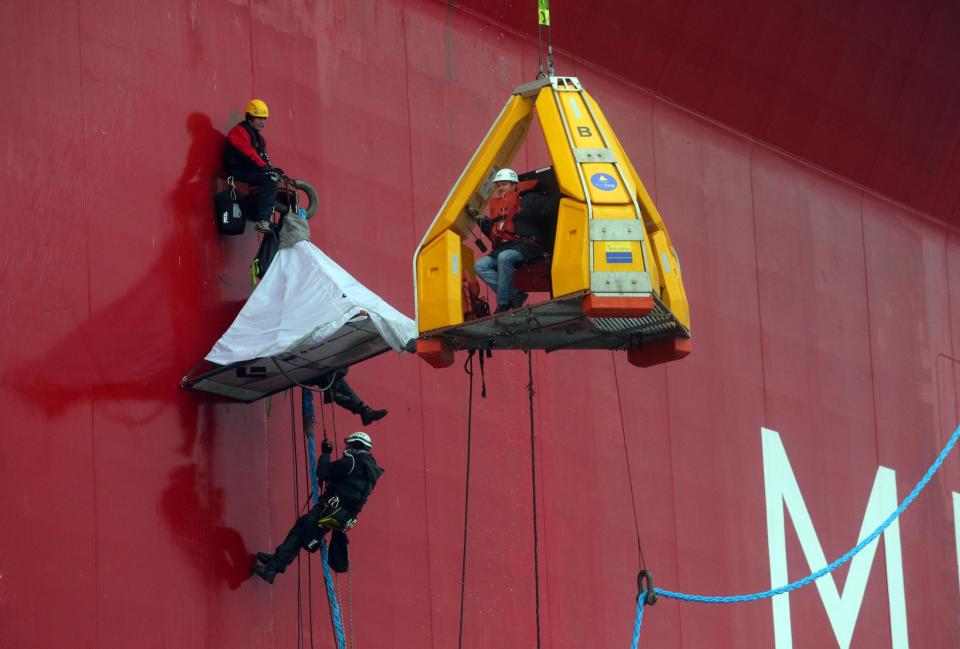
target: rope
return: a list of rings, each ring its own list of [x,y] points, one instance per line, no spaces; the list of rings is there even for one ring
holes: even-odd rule
[[[332,623],[334,630],[338,649],[347,649],[340,608],[334,587],[334,579],[328,563],[328,550],[326,539],[322,538],[321,543],[322,566],[324,573],[324,578]],[[307,437],[309,460],[311,468],[310,474],[311,490],[311,503],[316,507],[319,501],[319,484],[316,472],[316,453],[314,437],[311,435]],[[315,420],[315,415],[312,392],[311,390],[302,390],[302,397],[303,411],[305,422],[308,415]],[[326,438],[326,430],[324,421],[324,438]]]
[[[336,371],[333,372],[333,378],[326,388],[312,387],[299,382],[293,378],[284,370],[275,357],[270,357],[274,364],[281,373],[281,374],[295,385],[306,391],[317,392],[323,393],[330,388],[336,379]]]
[[[334,581],[331,569],[328,564],[328,546],[324,537],[321,542],[322,566],[323,564],[324,577],[332,622],[334,627],[338,649],[346,649],[346,641],[341,617],[341,613],[334,586]]]
[[[876,539],[901,515],[927,485],[943,463],[945,459],[960,438],[960,427],[958,427],[948,442],[924,475],[896,510],[889,515],[874,531],[849,551],[825,567],[795,582],[767,591],[735,596],[708,596],[688,594],[656,588],[652,589],[656,595],[677,600],[707,603],[735,603],[762,600],[793,591],[811,583],[835,570],[846,563]],[[631,649],[636,649],[639,636],[646,590],[638,598],[637,612]]]
[[[290,403],[291,441],[292,451],[293,481],[295,518],[299,517],[299,505],[300,500],[299,491],[299,482],[297,478],[297,467],[298,461],[296,435],[295,410],[293,401],[288,392],[284,392]],[[297,629],[298,647],[302,649],[304,639],[302,616],[303,607],[302,598],[302,576],[300,568],[300,556],[298,552],[297,559]]]
[[[464,519],[463,548],[461,572],[461,584],[458,642],[458,649],[462,649],[463,643],[464,605],[465,600],[466,568],[468,537],[468,522],[472,439],[472,415],[473,393],[473,359],[476,350],[471,350],[464,365],[464,370],[469,377],[468,396],[467,428],[466,471],[464,503]],[[481,366],[482,364],[482,351],[481,353]]]
[[[314,434],[315,416],[312,399],[306,400],[301,398],[301,405],[302,425],[304,434],[302,440],[304,447],[303,451],[304,463],[304,472],[311,487],[310,491],[300,512],[308,509],[314,499],[312,485],[315,472],[315,463],[311,463],[310,459],[313,455],[309,452],[314,446]],[[308,604],[307,615],[309,630],[310,645],[311,649],[315,646],[313,614],[312,555],[307,553],[307,600]],[[298,597],[300,591],[298,587]]]
[[[640,537],[636,498],[633,486],[631,465],[626,437],[626,431],[623,416],[621,396],[615,356],[613,351],[611,351],[611,358],[616,390],[623,442],[624,446],[624,455],[625,459],[633,513],[640,565],[640,569],[645,569],[646,565]]]
[[[534,385],[532,369],[532,350],[527,350],[528,360],[528,376],[529,380],[527,385],[529,398],[530,422],[531,464],[532,486],[533,532],[534,544],[535,596],[536,612],[536,647],[540,649],[541,645],[539,568],[539,548],[537,504],[536,464],[535,455]]]

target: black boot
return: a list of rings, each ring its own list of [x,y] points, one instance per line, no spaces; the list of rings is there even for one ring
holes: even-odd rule
[[[260,563],[254,563],[252,570],[254,574],[270,584],[273,584],[277,573],[269,567],[265,565],[261,565]]]
[[[361,417],[362,424],[366,426],[385,417],[388,413],[387,409],[374,410],[369,405],[363,405],[360,409],[358,413]]]

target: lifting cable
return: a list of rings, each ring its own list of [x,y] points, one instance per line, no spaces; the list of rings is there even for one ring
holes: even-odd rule
[[[284,393],[290,404],[291,443],[292,455],[292,474],[294,501],[294,520],[298,519],[301,515],[299,506],[300,498],[297,474],[298,457],[297,452],[296,427],[294,403],[289,390]],[[300,567],[300,556],[298,552],[297,559],[297,628],[298,648],[303,649],[304,633],[302,619],[303,604],[302,599],[302,575]]]
[[[553,76],[554,72],[551,33],[551,24],[549,4],[549,0],[537,0],[538,10],[538,78],[543,78],[546,76]],[[546,27],[547,39],[547,68],[545,75],[542,59],[542,34],[544,26]]]
[[[540,649],[541,645],[540,604],[539,536],[538,531],[536,470],[535,443],[534,384],[532,365],[533,350],[524,350],[528,357],[528,382],[527,386],[529,399],[531,459],[533,530],[534,567],[536,627],[536,647]]]
[[[458,649],[462,649],[463,643],[463,631],[467,557],[468,535],[468,525],[472,439],[473,386],[474,375],[473,370],[473,359],[477,350],[470,350],[464,365],[464,371],[469,376],[468,387],[468,400],[466,438],[466,460],[465,481],[463,545],[461,571],[461,584],[458,641]],[[480,355],[482,369],[483,359],[483,351]]]
[[[632,473],[629,452],[627,442],[622,403],[616,364],[616,357],[614,351],[611,349],[611,359],[618,403],[618,410],[620,418],[622,438],[623,438],[624,452],[628,481],[630,492],[637,543],[640,570],[645,571],[646,565],[641,542],[639,527],[639,520],[636,500],[632,478]]]
[[[654,604],[657,596],[685,601],[720,604],[737,603],[761,600],[787,593],[805,586],[830,573],[849,561],[867,546],[874,542],[907,508],[926,486],[943,463],[960,438],[960,427],[958,427],[948,442],[924,475],[896,510],[889,515],[876,529],[853,548],[830,564],[799,580],[767,591],[735,596],[714,596],[694,595],[654,588],[648,574],[639,580],[641,589],[637,601],[637,611],[634,625],[631,649],[637,649],[642,621],[644,604]]]

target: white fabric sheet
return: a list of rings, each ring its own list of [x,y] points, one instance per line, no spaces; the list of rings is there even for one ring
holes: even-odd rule
[[[290,247],[280,249],[268,269],[235,320],[205,358],[212,363],[225,364],[271,356],[321,342],[332,335],[362,311],[366,311],[385,342],[399,352],[410,339],[418,337],[415,322],[402,314],[360,283],[309,241],[300,241]]]

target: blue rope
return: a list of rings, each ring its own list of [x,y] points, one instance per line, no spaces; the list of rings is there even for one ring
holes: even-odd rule
[[[321,541],[321,552],[326,590],[337,642],[338,649],[345,649],[346,641],[341,612],[334,586],[334,579],[328,563],[328,548],[325,537]],[[314,436],[310,435],[307,439],[310,471],[311,491],[311,502],[314,507],[319,503],[319,484],[316,471],[316,453]],[[308,416],[315,421],[315,413],[312,391],[302,390],[302,407],[305,418]]]
[[[641,627],[643,615],[643,609],[647,594],[648,591],[644,590],[640,594],[638,601],[637,612],[633,631],[633,635],[631,643],[631,648],[636,649],[639,641]]]
[[[830,564],[808,576],[789,584],[768,591],[734,596],[711,596],[695,595],[654,588],[654,592],[660,596],[685,601],[725,604],[762,600],[792,591],[811,583],[833,571],[847,562],[871,543],[899,517],[927,485],[960,438],[960,427],[958,427],[946,445],[921,479],[901,504],[883,523],[851,550]],[[631,649],[636,649],[638,643],[645,592],[639,597]]]

